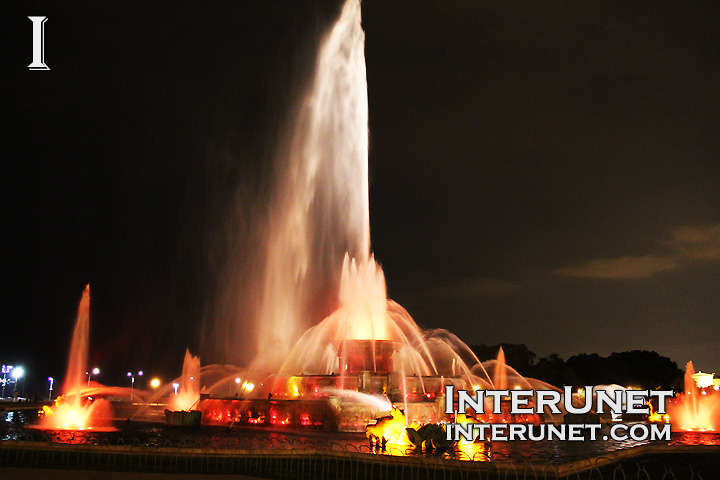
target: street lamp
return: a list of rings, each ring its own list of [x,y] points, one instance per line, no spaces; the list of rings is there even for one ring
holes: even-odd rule
[[[131,373],[133,372],[127,372],[127,376],[131,378],[131,401],[133,401],[134,392],[134,388],[135,376]],[[143,373],[142,371],[138,371],[137,375],[142,377]]]
[[[178,393],[179,383],[172,383],[172,387],[174,388],[174,394],[177,395]]]
[[[100,373],[100,369],[96,367],[91,370],[91,371],[85,373],[88,375],[88,380],[87,385],[89,388],[90,384],[91,376],[93,375],[97,375]]]
[[[49,385],[49,396],[48,400],[52,401],[52,394],[54,379],[53,377],[48,377]]]
[[[15,380],[16,388],[17,390],[17,385],[19,381],[24,375],[24,368],[19,366],[14,368],[13,367],[11,375],[14,379]]]

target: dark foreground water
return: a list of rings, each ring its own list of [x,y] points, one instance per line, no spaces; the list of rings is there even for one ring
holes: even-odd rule
[[[364,435],[359,433],[325,432],[317,430],[287,430],[258,427],[237,427],[203,426],[198,429],[169,428],[162,424],[142,422],[115,422],[116,431],[108,432],[41,430],[31,427],[38,421],[34,412],[0,412],[0,440],[24,440],[56,443],[218,449],[281,450],[321,449],[367,453],[382,453],[373,450]],[[594,457],[618,450],[644,445],[651,442],[601,440],[573,442],[571,441],[533,441],[494,442],[492,450],[492,460],[530,460],[534,462],[556,463]],[[683,445],[720,445],[720,433],[673,433],[670,441],[656,441],[651,443]],[[464,460],[489,461],[490,455],[482,443],[456,447],[453,451],[442,452],[443,456]],[[388,446],[385,454],[414,456],[427,454],[402,446]],[[604,427],[601,434],[609,434],[609,427]]]

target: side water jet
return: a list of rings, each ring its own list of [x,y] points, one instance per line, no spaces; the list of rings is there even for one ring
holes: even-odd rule
[[[693,377],[695,370],[692,361],[687,363],[684,379],[684,391],[677,397],[668,403],[667,408],[672,431],[715,432],[720,432],[720,392],[711,387],[699,389]]]
[[[178,411],[189,411],[195,406],[200,397],[200,358],[192,355],[188,349],[185,354],[181,376],[178,380],[179,387],[176,394],[171,397],[172,398],[170,403],[173,410]]]
[[[62,389],[62,394],[51,407],[43,407],[43,416],[38,424],[38,428],[74,430],[92,429],[97,430],[112,430],[112,409],[109,402],[104,399],[89,400],[88,395],[92,393],[99,393],[104,389],[99,387],[93,382],[91,386],[85,379],[84,374],[86,370],[89,344],[90,294],[89,283],[85,288],[80,301],[71,343],[66,374]]]

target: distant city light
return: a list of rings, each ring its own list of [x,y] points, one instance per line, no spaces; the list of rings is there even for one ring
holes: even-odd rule
[[[238,384],[241,382],[241,379],[238,377],[235,378],[235,383]]]

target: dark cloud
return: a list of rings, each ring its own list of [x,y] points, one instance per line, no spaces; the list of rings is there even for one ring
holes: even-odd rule
[[[634,279],[645,278],[677,268],[679,264],[675,258],[670,256],[661,257],[649,255],[636,257],[629,256],[609,259],[599,259],[591,260],[582,265],[574,267],[569,267],[558,269],[555,273],[566,276],[608,279]]]
[[[674,229],[670,235],[671,239],[665,243],[674,249],[678,250],[679,254],[689,259],[700,260],[715,260],[720,259],[720,224],[715,225],[699,226],[685,226]]]
[[[628,256],[613,258],[592,259],[579,266],[561,268],[555,271],[556,274],[565,276],[610,279],[638,279],[645,278],[693,264],[698,261],[707,261],[720,259],[720,225],[711,225],[707,226],[686,226],[673,229],[669,234],[670,240],[660,242],[669,249],[675,252],[661,256],[654,255]]]

